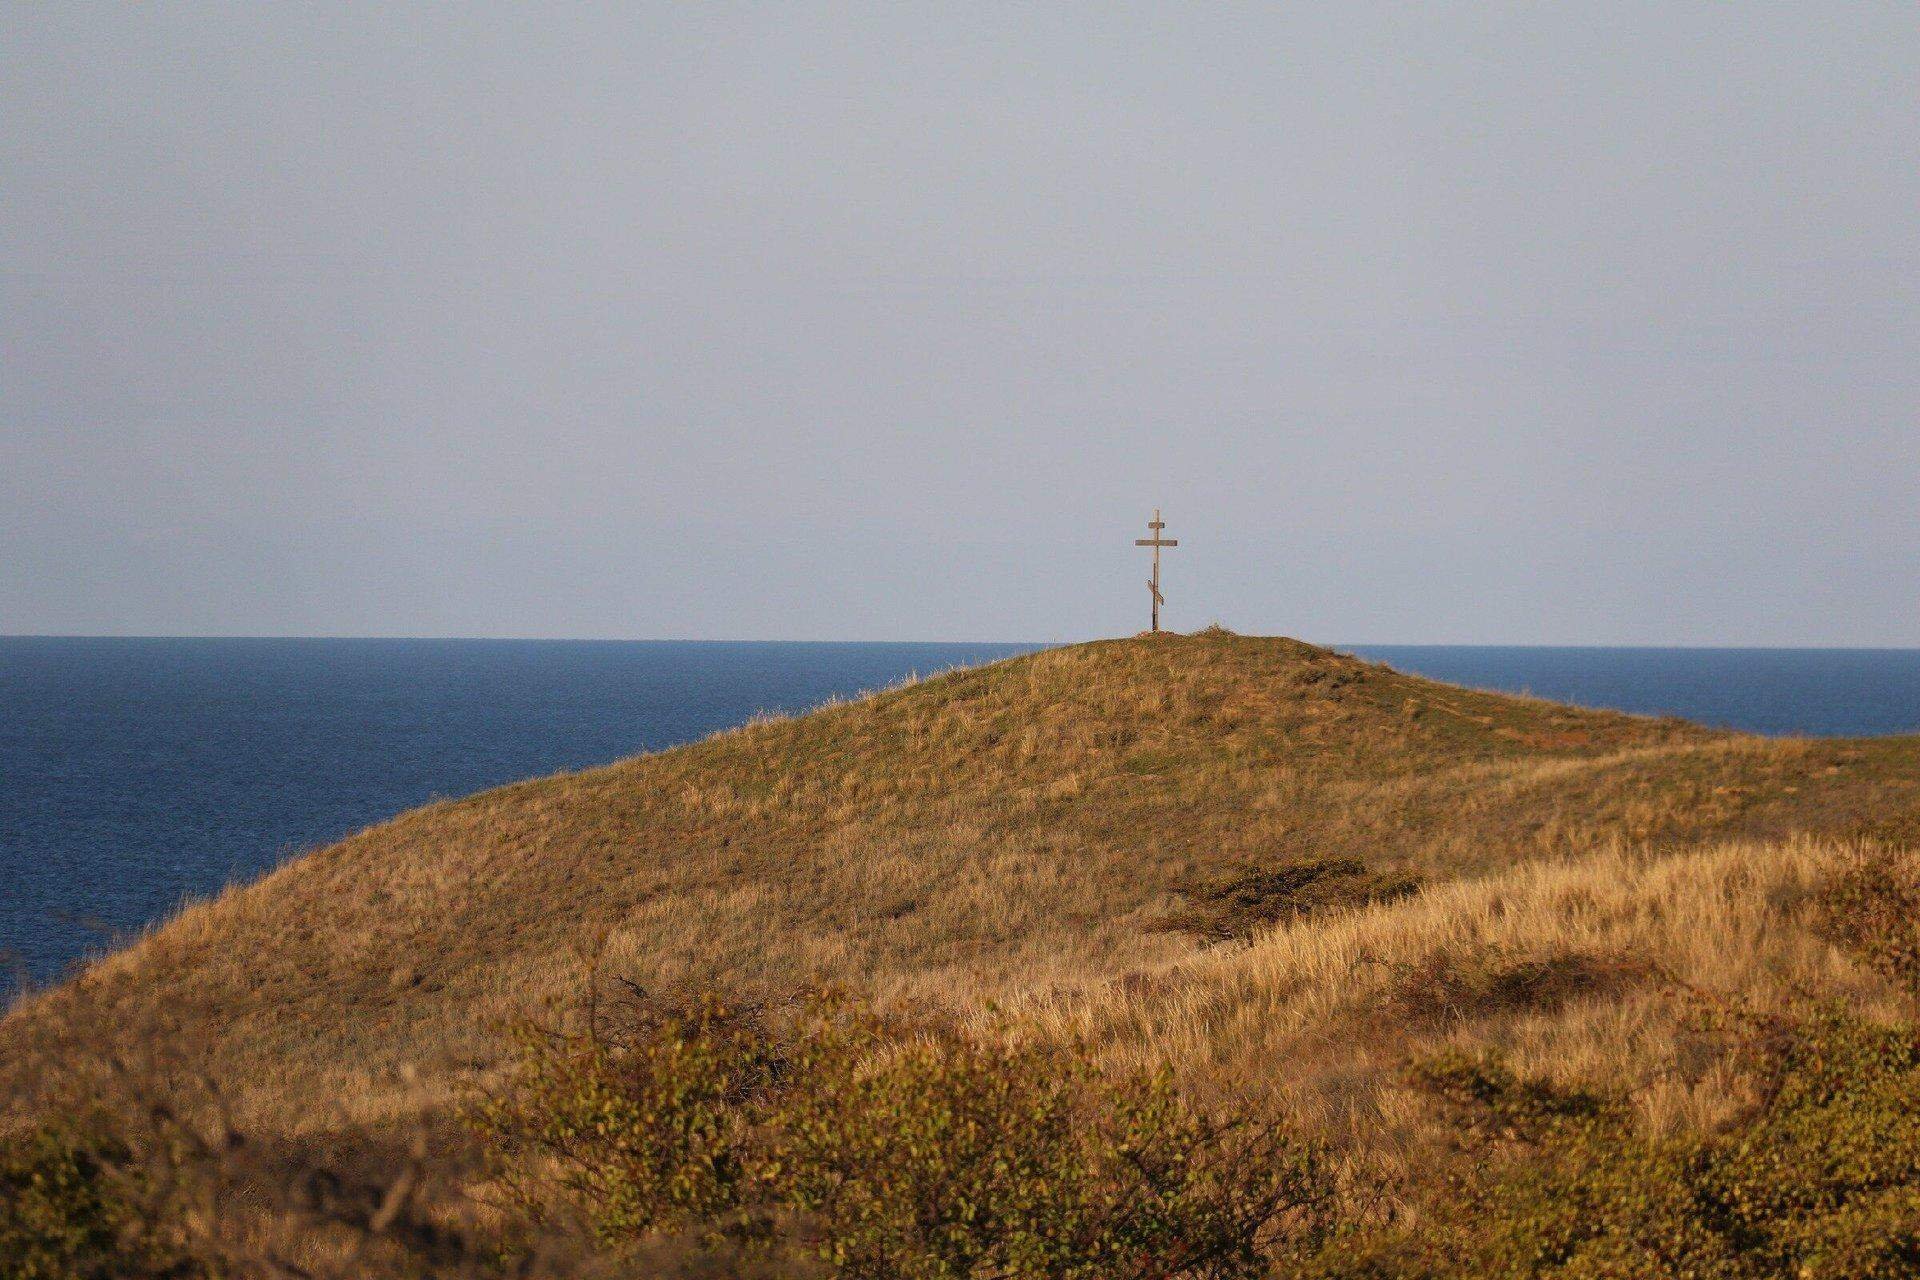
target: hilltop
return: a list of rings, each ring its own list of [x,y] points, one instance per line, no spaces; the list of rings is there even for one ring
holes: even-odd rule
[[[889,1001],[958,1004],[1104,986],[1289,921],[1545,859],[1564,860],[1618,847],[1669,848],[1717,839],[1856,834],[1909,822],[1920,799],[1920,746],[1911,741],[1778,741],[1447,686],[1294,641],[1214,633],[1080,644],[974,668],[593,770],[536,780],[416,810],[292,862],[259,882],[190,909],[8,1020],[11,1039],[51,1006],[133,1028],[157,1013],[232,1070],[244,1098],[273,1112],[276,1099],[346,1098],[363,1115],[405,1105],[395,1071],[481,1064],[499,1018],[576,985],[584,955],[644,983],[764,988],[827,978]]]

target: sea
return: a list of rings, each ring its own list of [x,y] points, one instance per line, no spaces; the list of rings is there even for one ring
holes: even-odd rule
[[[257,877],[286,859],[422,803],[560,770],[577,769],[699,738],[764,713],[789,713],[955,667],[980,664],[1044,647],[1017,643],[797,643],[0,637],[0,975],[0,995],[48,982],[192,900]],[[1335,645],[1435,679],[1772,734],[1869,735],[1920,732],[1920,650],[1565,648]]]

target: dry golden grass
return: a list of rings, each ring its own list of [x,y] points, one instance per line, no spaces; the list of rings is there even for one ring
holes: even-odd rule
[[[1788,973],[1839,991],[1868,991],[1840,962],[1794,951],[1791,899],[1827,848],[1803,836],[1899,835],[1920,823],[1920,749],[1913,740],[1787,743],[1442,686],[1298,643],[1218,634],[1075,645],[924,682],[609,767],[529,782],[418,810],[294,861],[257,883],[194,907],[0,1022],[0,1087],[23,1105],[75,1064],[59,1044],[66,1028],[131,1044],[158,1037],[199,1051],[244,1124],[292,1134],[403,1118],[434,1106],[498,1057],[497,1022],[575,988],[585,955],[642,983],[775,991],[824,979],[896,1006],[1018,1006],[1257,1092],[1277,1081],[1327,1128],[1418,1134],[1387,1079],[1410,1048],[1447,1036],[1502,1035],[1537,1063],[1599,1071],[1610,1044],[1657,1073],[1657,1041],[1678,1025],[1666,984],[1633,967],[1640,948],[1671,976],[1712,988],[1710,965],[1675,951],[1681,901],[1668,902],[1669,927],[1642,920],[1662,894],[1700,894],[1698,928],[1759,929],[1768,941],[1742,979],[1761,995]],[[1524,954],[1594,954],[1613,968],[1547,970],[1553,983],[1607,987],[1607,1000],[1458,1025],[1423,1013],[1397,1028],[1376,1007],[1402,970],[1487,942]],[[1739,1086],[1659,1079],[1648,1115],[1710,1119]],[[1755,888],[1758,916],[1724,905],[1738,867]],[[1425,892],[1352,913],[1348,908],[1417,883]],[[1269,927],[1254,947],[1212,941]]]
[[[1752,1017],[1781,1013],[1808,998],[1839,1000],[1870,1016],[1911,1015],[1908,997],[1843,953],[1817,929],[1822,886],[1857,849],[1803,836],[1776,842],[1740,841],[1660,856],[1619,848],[1577,860],[1525,863],[1497,875],[1435,886],[1413,899],[1274,928],[1245,948],[1221,949],[1090,991],[1028,996],[1012,1010],[1018,1021],[1060,1038],[1087,1039],[1125,1065],[1169,1065],[1181,1076],[1246,1102],[1278,1103],[1340,1146],[1404,1174],[1422,1167],[1451,1130],[1406,1077],[1406,1065],[1446,1047],[1501,1050],[1521,1076],[1569,1088],[1625,1092],[1650,1130],[1713,1129],[1753,1101],[1758,1083],[1732,1037],[1714,1035],[1714,1015],[1737,1009]]]

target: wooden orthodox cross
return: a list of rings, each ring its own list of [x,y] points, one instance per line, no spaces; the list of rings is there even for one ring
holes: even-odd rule
[[[1136,539],[1135,546],[1149,546],[1153,547],[1152,575],[1148,583],[1150,589],[1152,606],[1152,632],[1157,633],[1159,629],[1159,610],[1163,600],[1159,587],[1160,551],[1161,547],[1173,547],[1178,545],[1177,539],[1168,539],[1161,537],[1161,531],[1166,527],[1160,516],[1160,510],[1156,508],[1153,520],[1148,523],[1153,536],[1147,539]]]

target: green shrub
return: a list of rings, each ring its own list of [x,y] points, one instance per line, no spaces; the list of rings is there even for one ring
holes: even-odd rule
[[[1811,1019],[1788,1049],[1776,1094],[1761,1114],[1730,1141],[1712,1146],[1697,1181],[1702,1201],[1724,1220],[1726,1232],[1755,1254],[1802,1277],[1838,1279],[1920,1275],[1920,1042],[1913,1027],[1876,1025],[1836,1010],[1824,1010]]]
[[[1870,847],[1849,860],[1826,885],[1821,902],[1823,931],[1835,941],[1862,956],[1868,963],[1914,992],[1920,994],[1920,860],[1903,850]]]
[[[1727,1134],[1656,1138],[1635,1133],[1624,1105],[1520,1080],[1495,1057],[1441,1059],[1422,1068],[1417,1077],[1460,1110],[1466,1129],[1521,1141],[1527,1154],[1490,1179],[1465,1183],[1434,1205],[1423,1225],[1378,1237],[1324,1268],[1335,1276],[1582,1280],[1677,1276],[1721,1280],[1794,1277],[1800,1280],[1873,1280],[1920,1275],[1920,1038],[1913,1027],[1876,1025],[1837,1009],[1814,1011],[1776,1045],[1774,1087],[1762,1107]]]
[[[47,1127],[0,1141],[0,1280],[115,1280],[199,1274],[158,1247],[124,1172],[128,1151],[117,1142],[87,1137],[75,1128]]]
[[[717,1249],[755,1240],[764,1251],[808,1258],[847,1278],[1218,1278],[1263,1276],[1281,1246],[1305,1247],[1321,1225],[1332,1190],[1314,1151],[1275,1125],[1216,1119],[1179,1098],[1166,1079],[1104,1076],[1083,1054],[985,1044],[953,1031],[919,1028],[910,1034],[821,1005],[795,1018],[775,1037],[762,1017],[701,1005],[564,1034],[542,1029],[523,1032],[521,1071],[508,1089],[479,1108],[480,1127],[501,1154],[503,1174],[522,1199],[551,1217],[558,1201],[584,1214],[603,1240],[639,1245],[675,1233],[706,1237]]]
[[[1112,1278],[1161,1276],[1232,1277],[1263,1275],[1285,1228],[1310,1228],[1331,1194],[1313,1153],[1275,1126],[1215,1120],[1184,1103],[1164,1077],[1109,1079],[1082,1058],[1036,1049],[989,1048],[957,1035],[927,1034],[903,1044],[876,1044],[829,1031],[808,1041],[796,1086],[769,1121],[768,1170],[786,1204],[814,1216],[823,1254],[840,1276],[929,1280],[971,1276]]]
[[[540,1214],[544,1203],[543,1174],[553,1169],[569,1202],[584,1209],[595,1232],[609,1241],[630,1239],[663,1224],[689,1220],[726,1227],[748,1197],[750,1174],[749,1128],[760,1103],[782,1073],[782,1062],[756,1011],[709,999],[669,1008],[635,1000],[617,1017],[590,1008],[579,1034],[565,1034],[530,1024],[517,1029],[518,1071],[510,1087],[480,1104],[473,1119],[499,1152],[501,1181],[521,1207]]]

